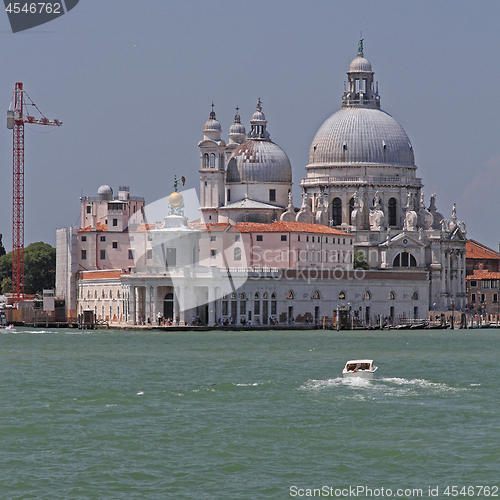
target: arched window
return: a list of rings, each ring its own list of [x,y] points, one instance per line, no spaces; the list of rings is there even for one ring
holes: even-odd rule
[[[345,291],[341,291],[338,296],[339,299],[341,300],[345,300],[346,298],[346,293]]]
[[[388,300],[395,300],[395,293],[396,292],[392,291],[389,293]]]
[[[412,296],[412,300],[419,300],[419,296],[417,291],[415,291]]]
[[[255,300],[259,299],[259,294],[257,291],[254,295],[254,299],[257,299]]]
[[[209,157],[208,153],[205,153],[203,156],[203,168],[209,168]]]
[[[415,258],[411,253],[407,252],[402,252],[395,257],[393,261],[393,267],[417,267],[417,263]]]
[[[293,290],[289,290],[286,295],[286,298],[290,300],[290,299],[294,299],[294,294]]]
[[[350,199],[349,204],[349,225],[352,225],[352,211],[354,210],[354,206],[355,200],[354,202],[354,197]]]
[[[234,250],[234,260],[237,261],[241,261],[241,248],[237,247],[235,247]]]
[[[271,298],[271,315],[276,315],[277,313],[277,306],[276,293],[272,293]]]
[[[263,297],[264,300],[267,300],[268,299],[268,295],[267,292],[264,292]]]
[[[246,295],[245,293],[241,293],[239,297],[241,299],[239,300],[244,300],[246,299]]]
[[[338,198],[334,198],[332,205],[332,212],[333,226],[337,226],[342,224],[342,203],[341,199],[337,197]]]
[[[397,203],[396,199],[392,197],[392,198],[389,199],[388,204],[388,225],[391,226],[397,226],[396,207]]]
[[[109,297],[111,300],[112,298],[112,290],[110,290]]]
[[[231,299],[234,300],[236,300],[236,294],[234,291],[231,295]]]
[[[210,155],[210,168],[215,168],[215,155],[216,154],[212,153]]]
[[[370,300],[371,298],[371,293],[370,291],[366,291],[363,298],[365,300]]]
[[[321,299],[320,293],[317,289],[313,294],[312,297],[314,299]]]

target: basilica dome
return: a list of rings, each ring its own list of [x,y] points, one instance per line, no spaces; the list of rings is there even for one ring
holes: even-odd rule
[[[288,183],[292,183],[292,171],[290,162],[285,152],[277,145],[269,140],[250,139],[237,148],[234,152],[227,166],[226,173],[226,182],[231,183],[245,183],[249,182],[266,183],[271,182]]]
[[[338,111],[325,121],[317,133],[312,143],[309,153],[309,165],[330,166],[352,164],[365,164],[414,166],[413,148],[407,135],[398,122],[387,113],[381,110],[365,107],[347,107]]]
[[[271,141],[267,126],[267,121],[263,112],[260,98],[257,103],[257,108],[251,120],[251,130],[248,135],[248,140],[242,144],[235,150],[228,163],[226,171],[226,183],[292,183],[292,171],[290,162],[286,154],[278,145]]]

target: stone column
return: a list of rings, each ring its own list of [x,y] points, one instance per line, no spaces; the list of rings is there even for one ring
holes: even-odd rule
[[[174,287],[173,290],[173,296],[174,294],[173,301],[173,320],[175,326],[176,317],[180,319],[180,314],[179,299],[180,301],[179,294],[179,287]]]
[[[214,326],[216,321],[215,314],[215,302],[214,297],[215,295],[213,286],[209,286],[208,289],[208,325],[210,326]]]
[[[134,325],[136,316],[135,313],[135,287],[131,285],[129,289],[128,306],[127,323]]]
[[[148,324],[148,318],[151,322],[151,315],[150,317],[151,311],[151,286],[148,284],[146,284],[145,291],[145,324]]]
[[[133,293],[134,299],[134,324],[139,324],[139,291],[138,287],[133,287],[134,291],[134,295]]]
[[[157,286],[153,286],[153,294],[152,313],[152,323],[157,324],[157,317],[158,303],[157,305],[158,297],[158,288]]]

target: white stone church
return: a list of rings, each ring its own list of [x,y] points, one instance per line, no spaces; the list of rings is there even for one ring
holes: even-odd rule
[[[144,199],[131,197],[128,188],[122,188],[115,199],[109,186],[101,186],[97,198],[81,197],[82,227],[58,229],[56,294],[65,300],[72,316],[91,310],[100,320],[124,324],[153,323],[158,315],[179,317],[179,325],[188,323],[190,317],[199,317],[202,323],[212,325],[230,318],[237,323],[265,324],[333,320],[340,309],[350,309],[358,322],[372,325],[381,318],[426,318],[428,311],[465,307],[465,223],[457,221],[455,205],[448,221],[437,210],[433,193],[426,207],[421,178],[417,177],[412,144],[400,124],[380,108],[380,96],[370,62],[364,57],[362,40],[356,57],[350,64],[339,110],[324,122],[312,140],[305,177],[300,181],[302,196],[300,206],[295,207],[292,198],[292,167],[284,150],[272,141],[259,98],[248,135],[237,111],[226,142],[213,108],[198,146],[200,150],[200,221],[187,221],[178,207],[170,207],[162,225],[144,219]],[[348,271],[353,269],[352,253],[362,251],[371,268],[354,280]],[[271,264],[255,261],[255,248],[261,256],[272,250],[287,257]],[[178,266],[185,259],[188,266]],[[177,265],[169,268],[173,258]]]
[[[361,39],[357,56],[350,65],[341,101],[341,108],[323,123],[313,139],[306,168],[307,176],[301,180],[302,196],[301,207],[294,208],[291,197],[292,173],[290,162],[284,151],[271,140],[260,100],[251,121],[251,130],[247,135],[238,113],[229,130],[227,145],[221,138],[221,127],[213,111],[204,128],[204,138],[199,144],[201,155],[200,181],[201,211],[204,222],[270,222],[276,220],[323,224],[349,232],[354,236],[355,251],[363,251],[371,267],[375,269],[417,268],[429,271],[429,310],[447,310],[453,302],[456,309],[465,306],[465,223],[457,221],[455,205],[451,210],[451,217],[448,221],[436,208],[436,194],[432,194],[426,208],[422,180],[418,178],[411,141],[399,123],[381,108],[381,101],[371,64],[364,56]]]

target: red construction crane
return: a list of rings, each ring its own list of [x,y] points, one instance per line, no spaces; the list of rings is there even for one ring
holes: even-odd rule
[[[7,128],[13,130],[13,237],[12,282],[13,293],[15,302],[19,301],[24,294],[24,123],[55,126],[61,126],[62,122],[58,120],[49,120],[41,113],[35,104],[23,89],[23,84],[19,82],[15,84],[14,94],[7,115]],[[40,113],[41,118],[30,116],[28,106],[32,106]]]

